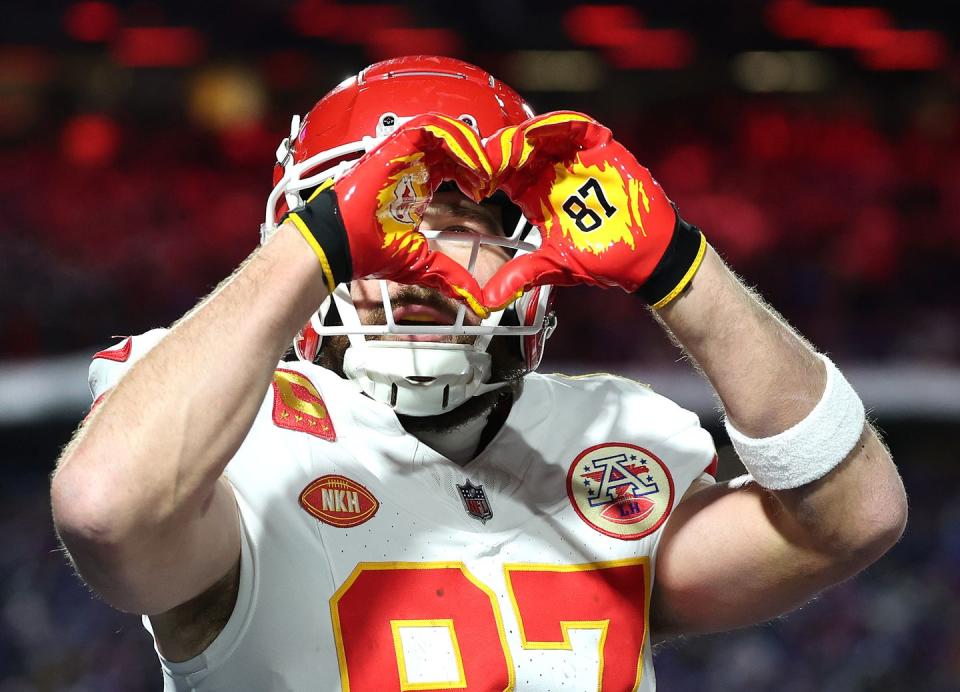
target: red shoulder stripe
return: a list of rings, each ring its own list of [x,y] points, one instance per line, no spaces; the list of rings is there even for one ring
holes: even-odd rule
[[[127,337],[121,347],[115,346],[99,351],[91,359],[97,359],[99,358],[119,362],[126,362],[130,357],[132,346],[132,337]]]
[[[718,468],[718,457],[715,453],[709,465],[706,467],[705,472],[712,476],[715,480],[717,474]]]

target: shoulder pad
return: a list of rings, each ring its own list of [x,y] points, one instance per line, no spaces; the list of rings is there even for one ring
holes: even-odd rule
[[[89,368],[88,381],[92,397],[95,401],[105,392],[113,387],[127,371],[131,365],[148,352],[164,337],[169,330],[162,328],[157,328],[139,335],[126,337],[120,342],[94,354]]]
[[[563,373],[554,373],[555,376],[568,383],[579,383],[583,386],[600,386],[608,383],[612,383],[626,389],[635,389],[652,390],[651,385],[622,375],[605,372],[594,372],[576,375],[571,375]]]

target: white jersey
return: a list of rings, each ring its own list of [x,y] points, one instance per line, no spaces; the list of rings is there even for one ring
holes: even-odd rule
[[[229,692],[436,690],[654,690],[649,608],[657,546],[668,516],[687,488],[715,459],[713,443],[694,415],[635,382],[608,375],[575,378],[529,374],[501,430],[479,456],[461,468],[404,431],[390,407],[363,396],[352,384],[313,364],[281,362],[250,432],[225,472],[235,491],[243,528],[239,596],[227,625],[205,652],[186,662],[161,661],[166,691]],[[105,353],[128,351],[126,362],[99,353],[90,372],[96,395],[162,334],[152,331]]]

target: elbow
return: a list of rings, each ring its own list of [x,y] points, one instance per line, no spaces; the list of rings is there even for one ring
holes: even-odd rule
[[[53,477],[51,483],[51,508],[54,525],[61,540],[70,553],[99,554],[115,549],[123,543],[122,527],[116,519],[117,513],[113,508],[116,501],[106,482],[96,479],[93,475],[75,471],[75,467],[61,467]]]
[[[868,520],[865,533],[864,548],[877,559],[883,555],[899,541],[906,528],[908,517],[908,503],[906,494],[898,475],[894,474],[895,478],[889,489],[882,494],[882,501],[878,502],[877,506],[863,512]]]
[[[906,498],[902,502],[884,507],[882,512],[868,512],[866,517],[867,521],[862,523],[853,539],[849,541],[847,556],[854,564],[855,568],[862,569],[878,560],[894,546],[900,539],[905,529],[907,518]]]
[[[884,446],[883,453],[878,455],[872,491],[866,491],[862,495],[865,499],[859,502],[860,513],[864,519],[865,547],[878,559],[899,541],[905,531],[908,519],[908,500],[902,480],[888,451]]]
[[[823,543],[836,562],[845,565],[850,573],[861,570],[879,559],[898,542],[905,530],[908,517],[908,500],[902,481],[889,451],[869,425],[864,433],[863,443],[849,460],[839,468],[836,475],[821,486],[823,490],[830,486],[837,492],[828,502],[842,511],[832,522],[833,526],[826,530]]]
[[[152,594],[137,588],[140,542],[133,534],[135,527],[118,502],[115,490],[106,479],[96,480],[74,470],[62,468],[53,477],[50,488],[52,517],[57,535],[79,577],[109,605],[124,612],[135,613],[150,612]]]
[[[849,504],[848,519],[840,533],[841,538],[834,544],[839,550],[835,551],[838,560],[848,562],[853,570],[857,571],[866,567],[879,559],[899,541],[905,530],[908,518],[908,501],[902,482],[891,461],[869,489],[865,489]]]
[[[51,479],[50,494],[52,515],[55,527],[65,546],[72,554],[75,548],[83,548],[84,552],[107,555],[138,544],[145,528],[158,525],[167,510],[162,498],[149,490],[149,484],[131,483],[129,473],[122,465],[109,461],[117,458],[100,450],[88,451],[82,448],[72,450],[68,458],[64,459]]]

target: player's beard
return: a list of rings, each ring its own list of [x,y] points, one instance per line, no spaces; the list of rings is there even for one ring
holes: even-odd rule
[[[412,434],[427,432],[439,433],[450,432],[481,416],[485,417],[498,407],[509,406],[522,390],[522,379],[526,372],[517,347],[511,348],[511,341],[520,337],[493,336],[487,349],[491,357],[491,374],[489,382],[505,382],[504,386],[495,390],[474,396],[452,410],[432,416],[415,416],[396,414],[405,430]],[[343,367],[344,355],[350,344],[348,336],[331,336],[324,339],[318,355],[319,364],[345,378]],[[444,298],[434,291],[416,286],[402,286],[396,297],[390,297],[394,307],[414,303],[430,305],[436,307],[458,305]],[[380,305],[368,312],[363,321],[368,324],[385,324],[385,309]],[[472,344],[476,337],[467,335],[453,335],[445,339],[445,343]],[[381,335],[366,338],[381,339]]]

